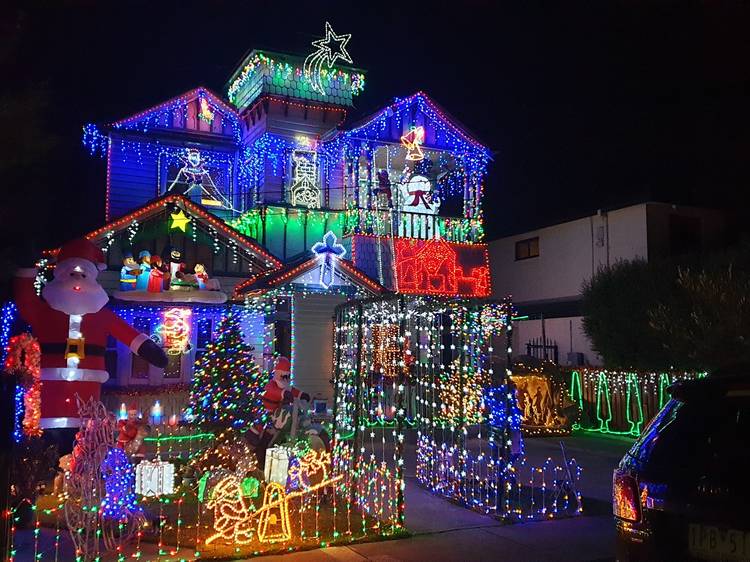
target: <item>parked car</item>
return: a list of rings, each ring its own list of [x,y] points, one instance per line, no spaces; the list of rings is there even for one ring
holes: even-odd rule
[[[617,531],[617,560],[622,562],[639,560],[670,561],[705,560],[750,561],[750,394],[750,368],[739,374],[734,369],[730,375],[709,377],[677,384],[670,388],[672,398],[646,428],[642,435],[624,457],[613,474],[613,507]]]

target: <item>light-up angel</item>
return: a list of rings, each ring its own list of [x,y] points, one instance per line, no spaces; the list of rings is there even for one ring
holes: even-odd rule
[[[223,207],[230,210],[234,210],[230,202],[221,192],[217,187],[213,179],[199,150],[192,148],[187,148],[184,156],[179,157],[184,165],[178,172],[175,178],[169,186],[167,192],[176,191],[175,186],[180,183],[187,184],[187,188],[182,192],[186,195],[195,190],[201,191],[201,204],[212,207]]]

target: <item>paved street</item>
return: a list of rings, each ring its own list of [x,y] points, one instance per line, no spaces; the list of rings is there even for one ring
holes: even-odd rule
[[[493,519],[454,505],[427,492],[416,484],[413,464],[407,464],[406,511],[406,525],[415,536],[405,539],[367,543],[263,558],[268,561],[288,562],[305,561],[360,561],[367,560],[383,562],[428,560],[432,562],[465,560],[488,561],[614,561],[614,531],[610,503],[611,474],[614,467],[633,441],[626,438],[579,433],[564,439],[567,456],[575,458],[584,468],[581,487],[584,497],[584,516],[569,519],[512,525],[503,525]],[[548,457],[560,459],[560,438],[538,438],[526,440],[527,458],[531,464],[540,464]],[[413,462],[413,454],[407,459]]]

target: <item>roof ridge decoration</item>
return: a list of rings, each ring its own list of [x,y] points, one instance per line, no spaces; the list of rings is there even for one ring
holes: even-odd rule
[[[182,109],[189,103],[197,98],[200,102],[201,109],[200,118],[211,122],[217,112],[228,120],[231,125],[234,140],[239,144],[242,138],[239,115],[235,109],[229,105],[218,95],[203,86],[199,86],[135,114],[116,121],[107,123],[102,127],[94,123],[87,123],[83,128],[83,143],[89,150],[91,154],[105,154],[107,150],[109,141],[107,129],[147,132],[151,129],[167,126],[175,110]]]
[[[441,122],[450,133],[459,137],[463,142],[484,153],[489,160],[490,150],[479,141],[462,125],[458,124],[456,119],[450,116],[424,91],[420,90],[410,96],[403,98],[395,97],[393,103],[388,105],[369,117],[364,118],[359,124],[355,124],[344,133],[349,136],[355,136],[359,132],[363,132],[366,137],[373,125],[380,127],[380,121],[386,117],[390,117],[407,109],[415,101],[426,116],[432,120]]]
[[[259,273],[242,282],[235,287],[233,299],[238,299],[244,295],[278,287],[292,280],[296,277],[320,268],[320,259],[308,251],[309,258],[297,263],[289,263],[279,269]],[[348,259],[340,258],[337,262],[337,274],[345,276],[357,285],[365,288],[373,294],[380,294],[388,292],[388,289],[381,285],[366,274]]]
[[[273,270],[281,268],[283,264],[255,240],[230,227],[227,223],[198,204],[179,194],[169,194],[151,201],[126,215],[107,223],[101,227],[84,235],[85,239],[92,240],[100,237],[111,238],[113,231],[129,228],[133,221],[141,221],[172,204],[179,208],[177,215],[184,211],[190,215],[189,219],[197,217],[228,238],[236,242],[238,246],[252,254],[263,263],[266,270]],[[44,251],[46,257],[55,256],[60,249],[59,248]],[[181,217],[170,216],[172,223]],[[170,224],[171,229],[176,225]]]
[[[267,51],[253,50],[243,62],[242,70],[232,79],[227,88],[227,99],[236,106],[238,102],[238,96],[243,87],[248,83],[259,73],[263,73],[267,68],[267,75],[273,80],[299,80],[309,89],[318,93],[315,89],[310,76],[306,76],[302,58],[291,55],[272,54]],[[365,84],[364,72],[344,70],[333,66],[329,68],[320,68],[318,84],[324,88],[333,83],[337,83],[350,90],[352,96],[357,95],[363,91]],[[295,60],[299,60],[300,64],[296,64]]]

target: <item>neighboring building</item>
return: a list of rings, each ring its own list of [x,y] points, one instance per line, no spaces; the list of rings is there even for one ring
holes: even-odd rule
[[[364,87],[363,71],[337,66],[312,79],[303,69],[303,57],[253,50],[232,75],[227,88],[227,100],[202,87],[110,124],[84,126],[84,146],[106,159],[106,223],[86,236],[107,252],[109,270],[101,274],[116,311],[167,348],[171,363],[166,370],[152,368],[113,341],[107,351],[110,393],[135,395],[144,409],[161,393],[165,416],[181,413],[185,398],[175,390],[191,381],[194,368],[223,313],[231,306],[244,312],[243,329],[261,367],[269,369],[274,353],[290,356],[295,383],[320,398],[330,399],[335,306],[349,299],[377,296],[390,291],[413,295],[490,296],[490,274],[481,216],[482,186],[490,158],[488,150],[423,92],[398,100],[352,125],[344,126],[354,98]],[[124,256],[131,251],[137,260],[142,251],[161,257],[172,271],[182,270],[188,277],[157,292],[117,290]],[[211,283],[200,287],[196,264],[202,264]],[[170,265],[172,248],[182,255]]]
[[[489,244],[493,291],[497,297],[510,294],[520,317],[529,316],[515,324],[513,346],[515,354],[554,358],[556,352],[559,364],[601,364],[582,328],[581,303],[582,286],[601,268],[622,261],[659,258],[712,248],[723,243],[726,225],[722,213],[714,210],[649,202],[612,210],[495,240]]]

